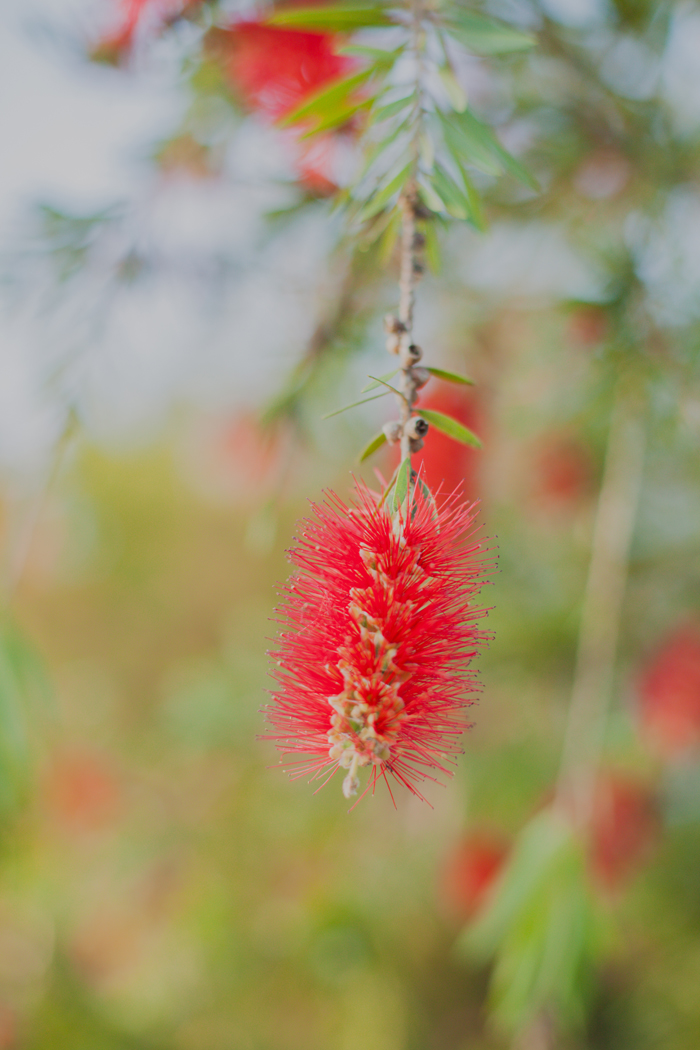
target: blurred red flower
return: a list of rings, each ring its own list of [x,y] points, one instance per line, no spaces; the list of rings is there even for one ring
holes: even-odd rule
[[[642,726],[649,739],[662,754],[671,756],[700,746],[700,624],[690,623],[679,628],[667,639],[647,666],[640,679],[639,703]]]
[[[603,342],[608,332],[609,324],[607,313],[602,307],[591,305],[581,305],[574,309],[569,316],[568,323],[568,334],[570,339],[574,344],[586,348],[595,346]]]
[[[306,754],[293,771],[295,777],[312,774],[312,780],[344,769],[343,793],[350,798],[359,788],[358,769],[369,767],[368,790],[389,774],[421,798],[417,784],[440,773],[449,775],[465,726],[464,713],[476,684],[467,664],[477,651],[483,636],[476,624],[485,613],[473,604],[484,574],[479,544],[468,540],[474,518],[457,499],[444,503],[438,515],[419,491],[415,495],[414,514],[394,513],[371,491],[360,488],[357,503],[348,507],[331,492],[307,522],[290,556],[297,569],[286,589],[286,602],[279,611],[283,627],[274,656],[279,687],[268,716],[278,735],[271,737],[285,755]]]
[[[434,494],[440,486],[439,502],[458,489],[467,502],[476,499],[479,488],[480,450],[459,443],[432,427],[426,438],[424,448],[412,457],[414,469],[421,471],[421,475]],[[424,407],[452,416],[479,436],[483,437],[484,411],[474,390],[465,390],[437,380],[430,380],[437,386],[419,397],[417,411]],[[391,451],[393,466],[399,465],[400,451],[397,444]]]
[[[46,801],[52,815],[61,825],[80,831],[98,830],[110,825],[118,814],[120,806],[120,791],[116,777],[102,757],[87,751],[72,751],[56,755],[44,786]]]
[[[126,56],[133,45],[137,27],[146,18],[157,31],[178,18],[194,12],[205,0],[122,0],[119,5],[120,15],[117,26],[98,41],[91,51],[91,56],[94,60],[117,64]]]
[[[275,121],[289,113],[309,96],[327,84],[346,75],[356,64],[352,58],[336,54],[337,36],[333,34],[301,31],[266,25],[257,20],[241,20],[225,28],[212,31],[208,37],[208,50],[218,57],[233,88],[247,107]],[[332,176],[338,137],[346,128],[297,144],[297,167],[303,181],[314,193],[327,194],[336,188]],[[298,140],[298,131],[294,131],[294,140]]]
[[[467,835],[448,858],[443,868],[439,887],[440,899],[451,913],[461,920],[468,920],[482,907],[490,889],[502,868],[508,852],[508,848],[502,838],[486,831],[475,831]]]
[[[536,456],[534,465],[536,496],[560,507],[571,506],[590,490],[592,476],[592,467],[591,458],[586,449],[578,442],[570,438],[554,436],[545,442]]]
[[[595,790],[590,843],[590,859],[592,871],[600,883],[608,890],[615,890],[644,863],[659,835],[660,821],[653,793],[647,784],[618,773],[605,772],[599,779]]]

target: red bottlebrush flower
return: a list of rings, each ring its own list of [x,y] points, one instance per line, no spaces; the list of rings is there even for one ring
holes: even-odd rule
[[[451,438],[432,428],[426,438],[424,448],[413,457],[415,467],[433,491],[439,490],[438,502],[459,488],[467,499],[475,498],[479,482],[480,450],[457,443]],[[474,392],[456,388],[444,383],[419,398],[417,412],[422,407],[439,411],[451,416],[481,436],[484,420],[484,412]],[[400,452],[397,444],[392,451],[394,466],[399,462]]]
[[[268,716],[278,735],[271,737],[285,755],[299,753],[311,756],[296,766],[294,777],[310,772],[315,780],[327,771],[348,770],[342,786],[346,798],[358,791],[358,769],[369,766],[368,789],[389,774],[421,798],[416,783],[433,778],[434,771],[450,775],[447,767],[459,751],[459,737],[466,727],[463,714],[476,683],[467,665],[484,637],[475,624],[485,613],[473,605],[484,571],[480,544],[469,540],[473,510],[451,499],[436,513],[433,502],[417,491],[407,521],[401,510],[394,513],[372,492],[360,488],[358,502],[348,507],[333,493],[315,512],[290,555],[297,569],[286,589],[278,649],[275,653],[279,686]]]
[[[470,919],[482,907],[490,889],[502,868],[508,851],[502,839],[486,832],[478,831],[467,836],[448,859],[443,869],[440,888],[441,898],[449,910],[461,920]]]
[[[608,773],[600,778],[595,790],[590,841],[590,859],[593,873],[607,890],[615,890],[640,867],[648,855],[659,835],[660,822],[653,794],[646,784],[619,774]]]
[[[700,746],[700,625],[692,623],[679,628],[664,644],[643,673],[640,684],[640,711],[642,724],[647,736],[662,753],[670,756]]]

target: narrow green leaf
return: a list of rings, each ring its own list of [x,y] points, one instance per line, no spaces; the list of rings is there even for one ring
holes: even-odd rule
[[[467,163],[472,165],[486,174],[496,176],[503,174],[504,166],[493,154],[492,150],[488,148],[464,126],[459,119],[465,115],[455,113],[448,115],[438,110],[438,115],[441,122],[446,145],[452,154],[458,159],[461,164]]]
[[[412,169],[412,163],[408,163],[387,185],[372,197],[359,214],[358,221],[363,222],[370,218],[380,211],[396,192],[402,188]]]
[[[431,211],[438,213],[446,210],[445,204],[436,192],[432,184],[426,181],[420,184],[419,191],[424,202]]]
[[[369,68],[325,85],[306,99],[292,111],[284,116],[277,122],[280,127],[289,126],[312,117],[325,118],[332,108],[345,102],[350,93],[367,81],[372,75],[374,71]]]
[[[406,400],[405,395],[400,391],[381,378],[368,375],[368,378],[375,381],[378,384],[386,387],[386,388],[397,396],[405,400]]]
[[[456,139],[455,145],[458,152],[464,152],[463,159],[491,174],[499,174],[505,169],[534,191],[539,188],[535,179],[498,141],[490,129],[479,121],[468,109],[461,113],[452,114],[449,120],[444,113],[440,113],[446,140],[450,134]]]
[[[428,367],[427,370],[432,376],[453,383],[465,385],[474,385],[474,380],[468,377],[457,374],[443,369],[432,367]]]
[[[452,6],[448,11],[444,23],[445,29],[468,50],[479,55],[497,55],[530,49],[536,42],[534,37],[510,26]]]
[[[439,239],[435,227],[435,221],[431,222],[426,222],[424,228],[424,234],[426,239],[425,250],[426,261],[431,272],[436,275],[440,273],[441,269],[441,255]]]
[[[385,150],[389,148],[396,140],[402,132],[408,128],[408,121],[403,121],[396,126],[386,137],[374,145],[367,153],[363,167],[356,180],[357,185],[367,174],[372,166]]]
[[[430,425],[455,440],[463,444],[478,448],[481,447],[481,441],[473,432],[451,417],[438,411],[421,408],[420,413]]]
[[[386,443],[387,439],[383,431],[376,434],[359,455],[359,462],[363,462]]]
[[[319,133],[333,128],[342,126],[348,122],[356,113],[363,109],[367,109],[372,105],[373,99],[367,99],[354,103],[344,103],[330,110],[320,122],[316,124],[302,135],[299,137],[303,140],[314,136]]]
[[[439,196],[444,200],[448,212],[456,218],[463,220],[471,219],[470,202],[466,194],[455,182],[446,170],[440,165],[436,163],[431,181]]]
[[[369,384],[362,388],[361,393],[365,393],[381,385],[380,381],[385,382],[393,378],[400,369],[396,368],[395,369],[378,377]]]
[[[293,27],[324,30],[331,32],[339,32],[367,27],[390,25],[394,23],[381,5],[362,3],[340,3],[327,6],[299,7],[289,7],[274,13],[266,20],[266,24]]]
[[[385,396],[387,392],[383,391],[382,393],[351,403],[329,413],[328,413],[321,417],[322,420],[326,420],[332,417],[342,413],[348,410]]]
[[[411,95],[395,100],[375,110],[370,116],[369,121],[370,125],[376,124],[388,119],[405,110],[413,104],[413,96]]]
[[[378,259],[380,266],[384,267],[388,264],[397,241],[401,228],[401,215],[398,208],[393,208],[390,221],[381,235],[378,250]]]
[[[403,46],[391,51],[360,45],[351,44],[335,49],[337,54],[355,56],[366,59],[370,62],[375,69],[387,70],[391,68],[399,57],[404,53],[405,47]]]
[[[438,70],[440,77],[448,97],[455,111],[462,112],[467,108],[467,96],[462,86],[459,82],[451,66],[447,65],[443,65]]]
[[[389,507],[392,513],[396,513],[408,498],[410,481],[412,472],[410,458],[406,457],[400,465],[396,477],[396,482],[389,503]]]

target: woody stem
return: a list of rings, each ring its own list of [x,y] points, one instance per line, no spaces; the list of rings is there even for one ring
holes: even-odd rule
[[[414,191],[405,190],[399,200],[402,218],[402,226],[398,315],[401,328],[399,351],[401,370],[399,385],[403,397],[398,399],[402,427],[401,446],[401,459],[411,459],[411,439],[408,428],[417,394],[417,385],[413,367],[418,358],[413,342],[413,321],[415,297],[415,287],[421,268],[417,256],[419,238],[416,229],[416,208]]]

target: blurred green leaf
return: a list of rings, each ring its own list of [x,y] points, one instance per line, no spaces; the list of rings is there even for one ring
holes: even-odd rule
[[[314,117],[324,120],[337,111],[339,107],[346,106],[348,97],[355,89],[367,81],[373,75],[373,69],[369,68],[325,85],[306,99],[296,108],[279,119],[278,126],[286,127]]]
[[[481,55],[496,55],[531,49],[537,40],[532,36],[504,23],[494,21],[452,5],[445,12],[444,25],[448,32],[469,51]]]
[[[461,113],[446,114],[438,110],[447,146],[461,161],[472,164],[487,174],[499,175],[507,171],[534,191],[539,188],[536,180],[498,141],[490,129],[479,121],[468,109]]]
[[[383,6],[363,3],[340,3],[336,5],[326,6],[288,8],[273,13],[267,20],[267,24],[273,25],[315,29],[331,32],[341,32],[347,30],[355,30],[368,27],[392,25],[393,21],[386,12]]]
[[[490,997],[493,1016],[502,1028],[514,1032],[524,1029],[543,1009],[567,1024],[580,1024],[584,1016],[584,1007],[590,988],[595,962],[604,943],[603,927],[590,890],[583,847],[566,821],[551,808],[537,815],[522,831],[507,866],[492,889],[485,911],[467,928],[457,944],[460,953],[484,960],[495,958]]]
[[[420,412],[429,424],[456,441],[473,447],[480,448],[482,444],[479,438],[471,431],[456,420],[442,412],[421,408]]]
[[[31,741],[30,725],[47,701],[50,693],[47,677],[39,655],[12,623],[5,623],[0,629],[0,813],[11,813],[20,807],[26,797],[31,780],[33,763],[33,749]]]
[[[369,121],[370,125],[376,124],[388,119],[402,112],[414,104],[414,95],[410,95],[397,99],[375,110],[370,114]]]
[[[462,86],[459,82],[451,66],[447,65],[441,65],[438,71],[442,82],[448,97],[455,111],[462,112],[467,108],[467,96]]]
[[[449,213],[456,218],[466,221],[472,219],[471,210],[471,201],[465,192],[461,189],[444,168],[436,162],[431,180],[433,186],[440,197],[445,201],[445,205]]]
[[[358,217],[358,222],[363,222],[372,217],[386,205],[393,195],[401,190],[409,176],[413,166],[411,162],[406,165],[380,190],[372,197],[361,211]]]

